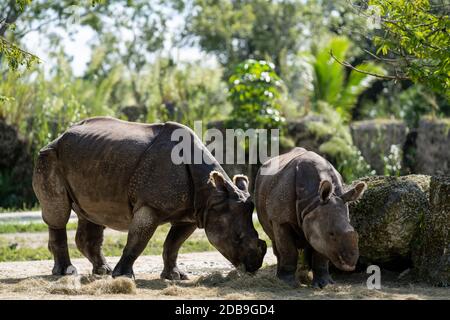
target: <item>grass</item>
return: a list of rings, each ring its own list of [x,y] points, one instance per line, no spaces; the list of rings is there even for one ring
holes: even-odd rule
[[[21,233],[45,232],[48,230],[48,226],[44,223],[37,222],[34,222],[30,223],[4,223],[0,224],[0,234]],[[67,230],[75,230],[77,227],[77,223],[75,222],[71,222],[67,224]]]
[[[47,247],[47,242],[48,236],[44,232],[48,231],[46,223],[30,223],[24,224],[16,223],[6,224],[0,224],[0,243],[0,262],[13,261],[22,261],[45,260],[52,259],[52,256]],[[216,250],[210,243],[203,233],[195,233],[183,244],[179,253],[203,252]],[[121,256],[123,250],[125,246],[127,237],[124,232],[123,234],[106,234],[103,246],[103,252],[105,256]],[[170,228],[170,224],[165,224],[158,228],[145,249],[142,255],[161,255],[164,241]],[[72,258],[79,258],[83,257],[76,247],[74,240],[69,237],[69,253]],[[267,237],[258,221],[255,221],[254,225],[260,236],[270,246],[270,242]],[[67,230],[75,230],[77,226],[77,222],[70,222],[67,226]],[[25,235],[21,236],[21,233],[44,233],[42,236],[38,235]]]
[[[44,240],[42,244],[34,247],[30,247],[33,241],[28,238],[21,238],[20,231],[29,232],[47,231],[46,224],[35,223],[23,225],[18,224],[8,225],[1,225],[0,228],[4,235],[7,231],[19,232],[17,235],[7,237],[0,237],[0,262],[13,261],[27,261],[52,259],[52,255],[47,248],[46,242],[48,238],[45,234],[40,241]],[[127,234],[115,235],[106,235],[103,245],[103,253],[107,256],[120,256],[126,243]],[[193,234],[183,245],[180,251],[182,253],[199,252],[215,250],[203,234]],[[171,225],[166,224],[159,227],[142,254],[145,255],[161,255],[164,241]],[[69,239],[69,253],[72,258],[79,258],[83,257],[76,247],[73,239]],[[76,229],[76,223],[68,223],[68,229]]]
[[[45,260],[52,259],[52,256],[46,246],[33,247],[22,247],[15,243],[11,244],[0,238],[0,262],[13,261],[22,261]],[[103,252],[105,256],[121,256],[124,247],[126,242],[126,235],[123,236],[106,238],[103,245]],[[208,241],[206,237],[197,239],[195,237],[186,241],[180,250],[181,253],[185,253],[209,251],[216,250]],[[142,254],[143,255],[161,255],[164,241],[166,233],[160,232],[154,235]],[[69,244],[69,253],[71,258],[79,258],[83,257],[74,244]]]

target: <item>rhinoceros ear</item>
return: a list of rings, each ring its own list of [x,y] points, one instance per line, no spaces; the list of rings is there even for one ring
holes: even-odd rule
[[[215,188],[219,191],[226,192],[227,190],[226,185],[226,181],[223,175],[219,172],[214,170],[210,173],[208,182],[212,183]]]
[[[332,194],[333,190],[333,186],[331,182],[327,180],[323,180],[320,182],[319,189],[319,193],[320,201],[323,202],[327,202],[330,198]]]
[[[247,176],[240,174],[233,176],[233,182],[240,190],[248,192],[248,190],[249,180]]]
[[[360,182],[353,188],[342,195],[341,196],[342,200],[345,202],[350,202],[358,200],[363,194],[365,191],[367,187],[366,183],[362,182]]]

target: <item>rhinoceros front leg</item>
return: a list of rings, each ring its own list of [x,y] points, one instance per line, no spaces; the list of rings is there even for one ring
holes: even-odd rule
[[[276,248],[277,264],[277,274],[278,278],[290,285],[294,287],[298,287],[298,283],[295,278],[296,268],[297,270],[298,254],[298,250],[295,243],[295,238],[289,225],[286,224],[282,225],[275,224],[273,225],[275,248]]]
[[[313,277],[312,286],[315,288],[323,288],[329,284],[335,284],[329,273],[329,259],[317,252],[317,251],[313,250],[312,255],[312,267]]]
[[[143,207],[135,212],[129,228],[127,242],[122,255],[112,274],[113,277],[123,276],[134,277],[133,264],[145,248],[159,224],[156,211],[148,207]]]
[[[93,267],[93,274],[100,274],[98,275],[111,274],[113,269],[107,264],[106,260],[101,251],[102,247],[103,239],[104,227],[100,225],[95,224],[83,218],[79,218],[77,230],[76,235],[76,244],[81,253],[92,263]]]
[[[185,241],[197,228],[196,224],[182,224],[178,225],[173,225],[170,230],[164,243],[163,255],[164,265],[164,269],[161,274],[161,278],[165,279],[174,280],[187,280],[188,276],[183,272],[178,269],[176,261],[177,260],[178,252],[181,246]]]

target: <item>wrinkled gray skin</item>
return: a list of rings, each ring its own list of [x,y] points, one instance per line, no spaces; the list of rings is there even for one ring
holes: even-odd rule
[[[242,266],[251,273],[260,268],[266,251],[266,243],[259,239],[252,223],[253,204],[248,191],[248,180],[245,176],[237,175],[232,182],[211,154],[190,129],[182,125],[171,122],[163,124],[138,124],[105,117],[98,117],[85,120],[71,127],[54,141],[40,151],[33,177],[33,187],[41,205],[43,218],[49,227],[49,249],[54,257],[53,275],[77,274],[69,258],[67,243],[66,226],[72,209],[77,213],[79,220],[76,236],[77,247],[93,263],[93,274],[110,274],[114,276],[134,276],[132,267],[134,262],[144,249],[158,226],[165,223],[172,225],[164,244],[163,253],[164,269],[160,277],[168,279],[187,279],[187,275],[178,269],[176,262],[179,249],[184,241],[199,227],[204,228],[209,241],[236,267]],[[179,141],[171,141],[172,131],[182,129],[191,139],[191,150],[205,151],[209,165],[203,160],[201,164],[174,164],[171,159],[172,149]],[[112,272],[101,251],[104,227],[128,232],[128,239],[121,258]]]
[[[356,232],[350,224],[347,202],[357,200],[362,194],[366,187],[364,183],[360,183],[350,190],[344,193],[342,185],[342,178],[329,162],[315,153],[301,148],[295,148],[290,152],[271,159],[265,163],[259,171],[255,182],[255,202],[258,216],[264,230],[272,241],[274,254],[277,258],[277,276],[291,285],[298,286],[295,277],[299,249],[304,249],[313,272],[313,286],[322,288],[333,281],[328,271],[329,259],[339,269],[347,271],[354,270],[359,255],[358,250],[358,237]],[[272,175],[262,175],[261,170],[273,165]],[[276,160],[280,161],[278,165],[274,165]]]

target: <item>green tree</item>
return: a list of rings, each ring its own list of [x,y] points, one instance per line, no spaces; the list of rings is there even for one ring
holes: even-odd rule
[[[236,64],[248,58],[269,60],[280,66],[288,53],[297,51],[301,44],[302,24],[301,13],[302,3],[298,1],[285,1],[248,0],[242,1],[214,0],[194,0],[194,8],[187,18],[186,37],[198,40],[200,47],[206,51],[216,54],[220,63],[224,66],[228,66],[231,73]]]
[[[77,26],[88,26],[100,36],[99,42],[103,41],[109,37],[109,42],[114,41],[123,45],[121,54],[129,60],[129,64],[140,65],[141,61],[135,58],[139,55],[146,57],[142,49],[153,52],[155,47],[161,48],[165,30],[166,13],[168,6],[165,1],[159,0],[150,2],[143,0],[121,0],[110,2],[99,0],[67,0],[57,1],[35,0],[5,0],[0,3],[0,57],[4,56],[11,69],[15,70],[20,65],[30,66],[38,58],[20,47],[21,39],[32,30],[48,35],[54,43],[58,44],[58,36],[54,31],[55,27],[61,27],[69,34],[75,32]],[[169,6],[179,9],[184,3],[179,0],[172,0]],[[132,37],[124,36],[124,32],[132,32]],[[115,46],[111,53],[117,54],[118,50]]]
[[[0,3],[0,62],[2,61],[2,57],[6,60],[10,69],[15,70],[24,64],[28,68],[30,68],[32,64],[38,60],[38,57],[22,49],[16,44],[6,38],[5,35],[8,30],[14,30],[16,27],[15,22],[23,12],[26,6],[30,4],[31,0],[11,0]],[[0,100],[2,97],[0,94]]]
[[[410,79],[415,82],[423,84],[433,91],[444,94],[450,99],[450,5],[444,1],[414,0],[393,0],[389,1],[377,0],[364,1],[369,6],[371,17],[380,18],[382,33],[374,37],[373,41],[378,48],[377,53],[377,59],[391,65],[395,73],[391,75],[393,79]]]
[[[222,79],[222,69],[215,67],[205,67],[195,62],[180,64],[176,64],[170,59],[159,58],[152,66],[144,78],[150,78],[148,90],[152,93],[148,96],[149,120],[168,121],[177,121],[193,127],[195,120],[202,120],[205,124],[210,121],[217,120],[226,116],[230,109],[227,100],[227,91],[226,84]]]
[[[312,53],[304,53],[300,55],[300,59],[304,59],[311,65],[313,79],[312,96],[312,106],[316,106],[318,102],[323,101],[334,107],[344,120],[351,120],[351,111],[355,106],[358,98],[364,90],[366,90],[376,78],[370,75],[351,70],[350,72],[332,58],[333,55],[336,59],[343,60],[347,57],[352,45],[351,41],[344,37],[333,37],[327,41],[323,41],[312,48]],[[383,73],[383,69],[379,66],[371,62],[365,62],[357,65],[357,69],[367,71],[365,72]]]
[[[229,99],[233,107],[230,117],[233,127],[246,128],[280,128],[285,120],[280,113],[283,88],[282,82],[275,70],[275,66],[271,63],[262,60],[258,61],[250,59],[238,64],[229,80]]]

